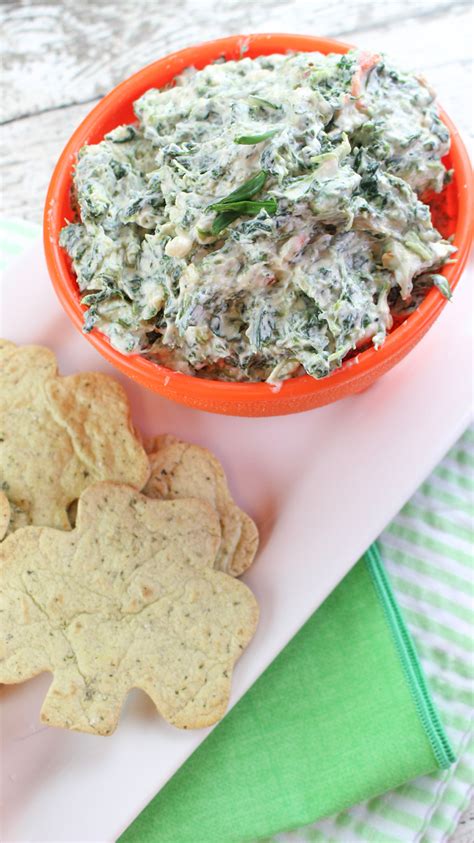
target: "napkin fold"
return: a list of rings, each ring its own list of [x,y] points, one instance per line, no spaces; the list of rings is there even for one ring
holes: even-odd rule
[[[426,684],[413,642],[397,605],[377,549],[374,544],[249,691],[119,839],[122,843],[242,843],[306,825],[434,770],[447,768],[455,759]]]

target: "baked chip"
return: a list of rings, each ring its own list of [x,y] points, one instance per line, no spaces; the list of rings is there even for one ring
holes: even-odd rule
[[[42,708],[41,719],[45,724],[104,735],[114,732],[126,694],[133,688],[144,689],[165,719],[180,728],[199,728],[211,725],[223,716],[228,702],[233,666],[254,634],[258,619],[258,604],[247,586],[212,567],[220,539],[219,518],[209,505],[196,499],[165,501],[151,500],[127,486],[102,483],[91,486],[79,498],[76,529],[68,532],[45,527],[29,527],[12,534],[0,545],[0,568],[3,586],[2,652],[0,656],[0,683],[19,683],[47,670],[54,675]]]
[[[204,448],[181,441],[172,435],[168,434],[145,439],[145,448],[149,455],[151,471],[150,477],[143,491],[147,496],[164,500],[194,497],[207,501],[219,514],[222,537],[218,553],[216,557],[215,567],[234,576],[239,576],[252,564],[258,545],[258,530],[252,519],[235,504],[231,496],[223,468],[215,456]]]
[[[49,349],[38,346],[18,346],[4,340],[0,344],[0,480],[15,515],[9,529],[28,524],[70,529],[67,508],[91,483],[103,480],[121,481],[141,490],[148,477],[149,469],[147,457],[132,428],[128,401],[123,389],[114,379],[99,373],[86,373],[65,377],[58,376],[55,356]]]

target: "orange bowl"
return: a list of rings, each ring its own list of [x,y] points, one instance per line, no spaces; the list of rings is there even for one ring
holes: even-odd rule
[[[112,365],[142,385],[175,401],[198,409],[221,414],[248,416],[273,416],[303,411],[330,403],[364,390],[402,359],[419,341],[440,313],[447,300],[434,287],[415,311],[389,334],[379,351],[372,347],[358,355],[358,366],[350,359],[338,370],[321,380],[305,375],[285,381],[278,390],[267,383],[232,383],[189,376],[158,365],[137,354],[127,356],[114,349],[104,335],[96,329],[84,335]],[[219,58],[232,59],[293,51],[347,52],[349,45],[329,39],[287,34],[257,34],[246,36],[233,36],[197,45],[162,58],[141,70],[117,86],[97,104],[73,134],[62,153],[51,178],[44,210],[44,246],[48,268],[56,292],[68,316],[78,329],[82,331],[84,308],[81,304],[76,280],[66,253],[59,245],[58,237],[65,220],[75,219],[70,200],[73,170],[77,154],[83,145],[97,143],[117,125],[134,121],[133,102],[151,87],[163,87],[186,67],[193,66],[199,69]],[[440,113],[451,134],[451,149],[444,163],[455,171],[453,181],[431,205],[434,222],[445,236],[453,235],[454,244],[457,248],[456,262],[442,269],[452,288],[458,283],[468,255],[472,234],[474,199],[470,162],[457,130],[445,113]]]

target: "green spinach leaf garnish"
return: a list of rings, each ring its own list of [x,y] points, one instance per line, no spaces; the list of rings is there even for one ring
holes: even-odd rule
[[[278,128],[274,128],[264,133],[257,135],[243,135],[234,137],[234,142],[238,144],[246,145],[250,145],[257,144],[271,138],[277,134],[279,130]]]
[[[233,191],[226,197],[220,200],[219,199],[219,204],[235,201],[246,200],[250,199],[262,189],[266,181],[268,175],[266,171],[262,170],[246,181],[240,187]]]
[[[214,220],[211,227],[211,232],[214,236],[218,234],[223,230],[232,222],[239,217],[239,213],[235,211],[229,211],[218,214]]]
[[[257,200],[252,199],[263,187],[268,176],[267,172],[262,170],[245,182],[238,188],[220,200],[208,206],[210,210],[216,211],[217,215],[211,227],[212,234],[216,235],[241,215],[247,215],[254,216],[264,209],[269,214],[275,214],[277,210],[277,203],[275,199]]]
[[[240,215],[254,215],[258,214],[260,210],[264,209],[270,214],[276,213],[277,207],[277,203],[274,197],[267,200],[245,200],[229,202],[219,202],[210,206],[211,209],[217,212],[238,211]]]

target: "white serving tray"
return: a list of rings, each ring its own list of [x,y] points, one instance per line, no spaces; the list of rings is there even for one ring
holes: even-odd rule
[[[472,264],[465,272],[454,298],[429,333],[402,363],[363,394],[299,415],[265,419],[220,417],[178,406],[122,378],[132,402],[135,423],[147,434],[169,431],[211,448],[224,463],[236,499],[259,523],[262,547],[253,568],[245,578],[261,602],[261,618],[257,634],[235,670],[231,705],[235,704],[359,558],[466,427],[471,417],[471,360]],[[37,718],[50,677],[43,675],[22,685],[1,688],[3,745],[1,794],[3,802],[2,840],[28,843],[52,841],[113,842],[208,734],[209,730],[181,732],[163,722],[144,693],[134,692],[129,696],[117,732],[109,739],[43,727]],[[39,241],[8,273],[2,286],[3,336],[20,343],[38,343],[50,346],[57,354],[63,374],[89,369],[115,372],[69,322],[53,294]]]

